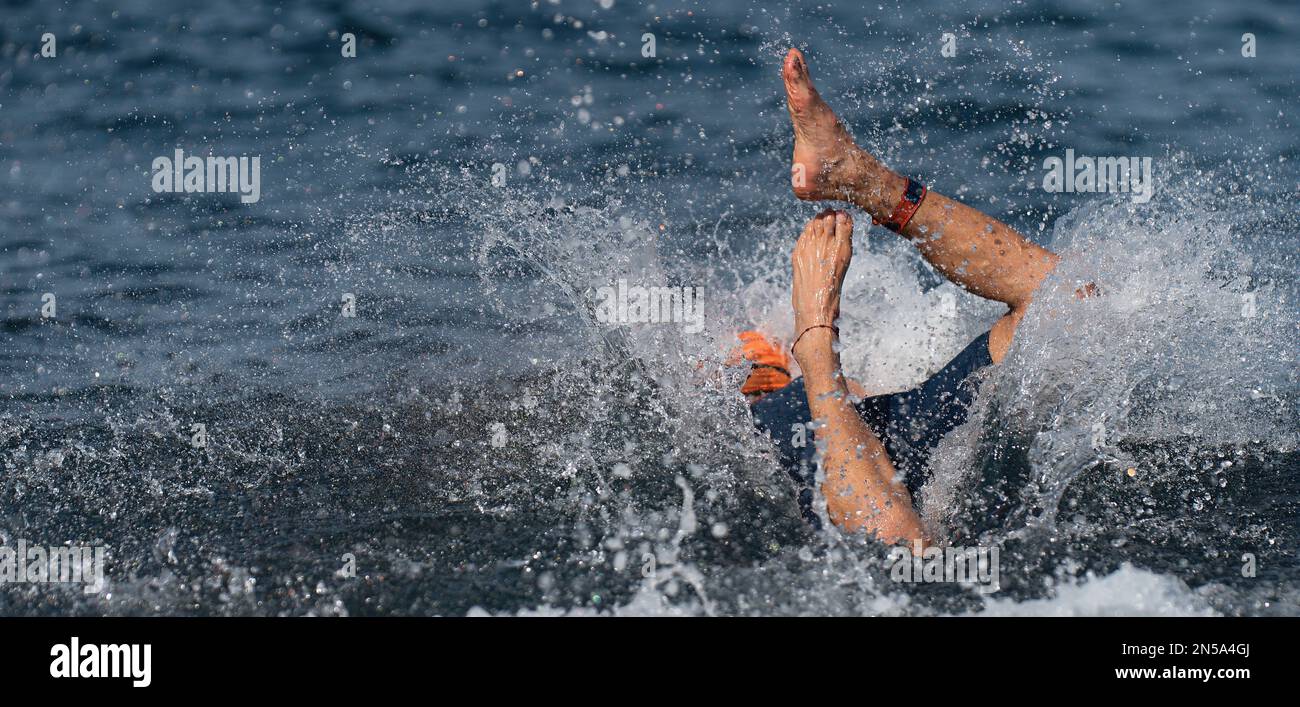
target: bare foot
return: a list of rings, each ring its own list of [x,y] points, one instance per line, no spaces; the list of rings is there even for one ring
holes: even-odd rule
[[[785,59],[782,73],[787,93],[788,107],[795,133],[795,142],[791,178],[794,194],[803,200],[848,199],[848,193],[859,179],[859,164],[865,155],[856,145],[829,105],[820,97],[812,83],[804,57],[798,49],[791,49]]]
[[[792,292],[792,304],[795,315],[796,337],[812,326],[836,326],[839,315],[840,294],[845,275],[851,261],[853,221],[848,212],[826,209],[808,223],[793,249],[792,258],[793,273]]]

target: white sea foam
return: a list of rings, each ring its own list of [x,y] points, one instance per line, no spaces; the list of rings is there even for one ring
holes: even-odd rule
[[[1020,601],[992,596],[985,599],[985,606],[976,614],[986,616],[1214,616],[1219,614],[1205,600],[1176,578],[1133,567],[1126,563],[1112,573],[1099,577],[1091,574],[1081,581],[1062,582],[1056,585],[1051,597]]]

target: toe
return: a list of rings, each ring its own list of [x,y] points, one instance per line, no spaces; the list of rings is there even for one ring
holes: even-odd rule
[[[803,110],[809,105],[815,95],[802,53],[796,49],[791,49],[786,56],[783,67],[783,77],[787,91],[788,102],[792,110]]]
[[[803,83],[807,83],[807,70],[804,58],[800,50],[791,47],[786,56],[783,65],[783,75],[787,81],[794,84]]]
[[[846,237],[851,236],[853,228],[853,220],[850,214],[845,211],[837,211],[835,215],[835,223],[836,235],[839,237]]]
[[[820,213],[817,218],[820,234],[824,237],[830,237],[834,232],[835,217],[833,210],[827,209]]]

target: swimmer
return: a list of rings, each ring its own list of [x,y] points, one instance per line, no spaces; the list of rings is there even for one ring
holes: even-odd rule
[[[813,445],[793,446],[791,426],[813,421],[825,477],[821,487],[830,521],[845,531],[869,533],[890,544],[929,541],[912,499],[926,480],[929,453],[944,435],[964,422],[979,381],[974,372],[1004,360],[1036,290],[1060,259],[1000,221],[893,172],[855,143],[840,120],[815,89],[802,52],[789,50],[782,71],[795,138],[791,176],[795,195],[802,200],[844,200],[864,210],[876,222],[908,239],[938,272],[973,294],[1005,304],[1008,310],[993,326],[920,387],[903,393],[875,394],[843,376],[837,350],[840,293],[851,259],[854,221],[846,210],[825,210],[807,223],[794,248],[792,297],[795,319],[791,350],[803,373],[801,379],[766,374],[745,382],[756,424],[776,441],[783,464],[803,487],[799,503],[811,523],[819,522],[812,511]],[[747,360],[774,359],[777,346],[752,331],[741,352]],[[1094,294],[1091,284],[1076,294]]]

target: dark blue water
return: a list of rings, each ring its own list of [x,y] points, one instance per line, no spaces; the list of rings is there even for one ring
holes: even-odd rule
[[[1288,2],[845,4],[543,1],[531,2],[240,3],[6,3],[0,33],[0,448],[0,540],[108,546],[111,592],[93,597],[51,586],[0,586],[3,613],[439,613],[589,610],[699,613],[913,613],[979,611],[1297,613],[1296,310],[1300,8]],[[778,71],[788,46],[805,50],[820,88],[862,145],[890,164],[1068,254],[1060,278],[1101,278],[1114,294],[1101,311],[1031,321],[971,426],[949,442],[928,516],[1005,547],[1007,591],[990,601],[956,590],[899,590],[879,574],[880,547],[804,528],[783,475],[752,431],[721,356],[737,326],[780,327],[788,316],[788,246],[815,208],[788,194],[790,133]],[[875,233],[861,247],[847,295],[846,364],[880,385],[911,386],[986,326],[997,310],[951,288],[903,246]],[[706,287],[709,325],[704,335],[612,329],[591,322],[583,292],[628,277]],[[1158,186],[1152,204],[1041,189],[1044,157],[1078,154],[1154,157]],[[150,164],[180,148],[193,155],[260,156],[261,200],[243,205],[235,194],[155,194]],[[1098,418],[1112,425],[1104,451],[1080,441]],[[986,501],[1001,510],[993,528],[971,516]],[[342,32],[358,37],[356,58],[341,56]],[[1259,576],[1241,576],[1243,553],[1258,557]],[[57,57],[40,57],[43,33],[56,35]],[[206,425],[208,445],[191,445],[192,424]],[[956,56],[942,56],[943,32],[956,36]],[[972,487],[997,497],[963,507]],[[1255,35],[1256,56],[1242,56],[1243,33]],[[655,36],[655,57],[642,56],[643,34]],[[946,292],[958,314],[935,315]],[[640,572],[647,554],[661,569],[651,578]],[[343,316],[343,296],[355,296],[356,317]],[[350,553],[359,576],[338,573]],[[1247,294],[1260,314],[1242,319]]]

